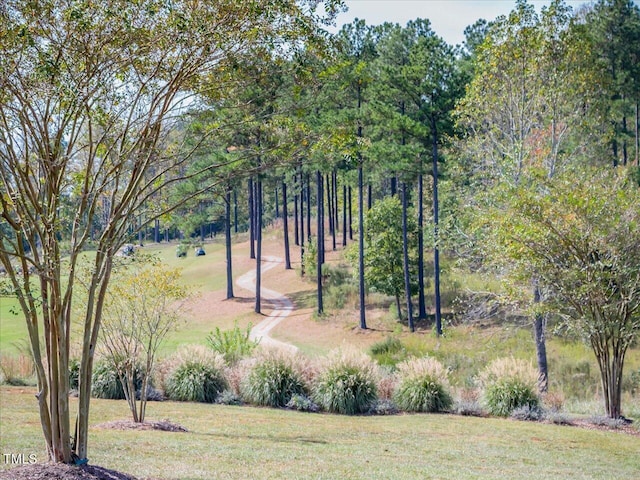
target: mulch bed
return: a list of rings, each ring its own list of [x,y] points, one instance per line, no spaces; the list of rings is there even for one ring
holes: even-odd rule
[[[63,464],[37,464],[25,465],[0,472],[0,479],[5,480],[137,480],[137,478],[131,475],[97,466],[89,465],[78,466]]]
[[[121,430],[157,430],[171,432],[188,432],[188,430],[180,425],[169,421],[170,420],[152,421],[146,421],[142,423],[136,423],[129,419],[125,420],[119,420],[102,423],[94,426],[95,428]]]

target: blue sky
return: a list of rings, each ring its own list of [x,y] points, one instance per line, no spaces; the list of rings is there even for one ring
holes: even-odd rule
[[[514,8],[515,0],[346,0],[346,4],[349,8],[348,12],[340,14],[337,19],[337,28],[330,30],[335,31],[342,25],[350,22],[355,18],[364,19],[369,25],[377,25],[388,21],[404,25],[410,20],[418,18],[428,18],[431,22],[433,30],[451,45],[461,44],[464,39],[463,33],[466,26],[473,24],[478,19],[483,18],[487,20],[492,20],[498,16],[507,14]],[[545,1],[528,0],[538,11],[543,7],[551,2]],[[586,1],[582,0],[564,0],[575,9]]]

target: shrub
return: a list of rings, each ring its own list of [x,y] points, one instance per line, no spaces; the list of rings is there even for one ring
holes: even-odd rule
[[[475,388],[465,387],[460,390],[459,397],[454,406],[454,413],[465,416],[483,416],[484,412],[479,401],[479,391]]]
[[[16,356],[6,355],[0,356],[0,369],[1,383],[16,386],[24,386],[28,385],[35,372],[34,364],[31,356],[24,353],[21,353]]]
[[[373,356],[389,354],[395,354],[400,352],[404,350],[404,347],[401,341],[397,337],[387,336],[385,340],[374,343],[370,348],[370,352]]]
[[[227,389],[220,393],[216,399],[216,403],[218,404],[235,406],[239,406],[243,404],[241,397],[231,390]]]
[[[169,399],[179,401],[189,401],[209,403],[213,403],[228,386],[224,374],[224,360],[221,355],[216,355],[196,346],[193,346],[175,353],[172,366],[166,379],[165,392]]]
[[[517,420],[526,421],[541,421],[544,417],[544,411],[538,406],[533,406],[533,407],[528,404],[519,407],[514,409],[511,413],[510,418]]]
[[[290,409],[299,411],[317,413],[321,408],[308,397],[304,395],[294,394],[286,405],[286,407]]]
[[[368,414],[373,415],[395,415],[399,413],[399,410],[397,406],[393,401],[386,399],[382,400],[378,400],[373,402],[368,413]]]
[[[400,381],[394,395],[394,400],[400,409],[409,412],[442,412],[451,408],[453,400],[448,391],[448,373],[441,363],[431,357],[409,360],[398,365]]]
[[[77,390],[79,386],[80,361],[80,360],[74,357],[69,363],[69,379],[70,389]]]
[[[250,339],[251,324],[244,330],[240,329],[236,321],[233,329],[224,331],[217,327],[207,338],[207,342],[213,351],[222,355],[227,363],[232,364],[237,362],[241,359],[250,356],[258,345],[259,341]]]
[[[529,363],[511,358],[499,358],[490,363],[480,375],[480,383],[483,389],[484,402],[490,414],[500,416],[509,416],[516,408],[527,406],[531,408],[538,407],[539,403],[537,392],[538,373]]]
[[[295,366],[299,359],[288,352],[275,350],[268,350],[259,358],[242,385],[243,396],[248,401],[258,405],[276,407],[285,407],[293,395],[306,393],[306,389],[300,373],[296,370]]]
[[[105,359],[95,363],[92,374],[92,379],[91,392],[92,396],[97,398],[117,400],[125,399],[124,391],[121,383],[118,377],[117,367],[112,362]]]
[[[377,374],[376,367],[370,358],[355,351],[335,351],[327,358],[324,371],[319,375],[314,391],[314,399],[321,407],[330,412],[352,415],[368,412],[372,404],[377,398],[377,390],[376,386]]]

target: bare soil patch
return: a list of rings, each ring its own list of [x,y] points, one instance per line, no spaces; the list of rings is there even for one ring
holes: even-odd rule
[[[171,432],[189,432],[186,428],[180,425],[167,420],[154,421],[136,422],[130,419],[118,420],[106,422],[95,425],[95,428],[119,430],[155,430]]]

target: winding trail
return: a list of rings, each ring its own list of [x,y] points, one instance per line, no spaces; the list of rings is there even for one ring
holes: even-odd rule
[[[293,303],[283,294],[274,290],[261,286],[261,298],[270,302],[273,306],[273,310],[267,315],[265,319],[252,328],[250,335],[251,340],[259,340],[262,345],[272,346],[297,351],[297,347],[291,344],[274,339],[269,335],[270,331],[274,328],[292,312],[294,308]],[[256,284],[256,270],[253,268],[236,279],[236,285],[255,294]],[[262,256],[261,274],[263,274],[284,262],[281,258],[274,256]]]

